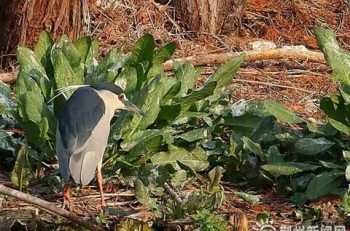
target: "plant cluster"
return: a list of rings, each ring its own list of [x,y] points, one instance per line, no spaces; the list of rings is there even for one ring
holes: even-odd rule
[[[194,87],[201,73],[190,64],[176,64],[173,74],[166,74],[161,65],[170,58],[176,47],[171,43],[157,49],[152,35],[145,35],[137,41],[130,53],[124,55],[119,49],[112,49],[103,57],[98,57],[98,45],[87,36],[71,43],[65,35],[55,43],[47,32],[42,33],[34,51],[22,47],[18,48],[18,58],[20,69],[15,89],[16,101],[12,100],[10,89],[5,84],[0,85],[1,140],[0,149],[8,152],[7,159],[13,162],[12,181],[21,188],[27,186],[33,175],[31,171],[45,161],[54,160],[54,144],[56,128],[56,115],[74,90],[74,85],[94,84],[102,82],[116,83],[123,88],[128,98],[144,112],[144,116],[120,111],[112,122],[110,139],[104,162],[104,171],[111,179],[118,176],[127,183],[135,187],[137,199],[159,217],[176,219],[191,216],[203,230],[213,230],[207,227],[218,227],[224,222],[212,212],[223,203],[224,197],[220,182],[222,178],[245,185],[259,187],[273,186],[278,190],[288,194],[295,203],[302,204],[328,194],[344,195],[343,212],[349,213],[350,202],[346,181],[350,179],[350,150],[348,136],[350,132],[350,56],[338,46],[334,34],[327,29],[317,28],[316,33],[321,48],[333,71],[334,79],[342,83],[335,95],[321,99],[321,108],[327,115],[327,123],[320,127],[298,116],[275,101],[247,103],[243,100],[231,104],[226,93],[226,88],[244,60],[244,54],[231,60],[223,65],[198,88]],[[202,179],[200,172],[208,172],[208,184],[193,192],[182,192],[186,183]],[[24,136],[9,136],[9,128],[18,127],[24,129]],[[287,126],[296,124],[302,128],[296,131]],[[251,195],[238,192],[244,199]],[[56,98],[57,92],[62,93]]]

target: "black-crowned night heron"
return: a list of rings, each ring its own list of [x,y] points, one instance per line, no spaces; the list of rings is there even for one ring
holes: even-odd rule
[[[141,113],[141,111],[133,104],[128,101],[121,88],[113,84],[104,83],[93,86],[85,86],[77,89],[68,100],[65,104],[62,111],[58,117],[58,125],[56,135],[56,150],[58,158],[60,173],[65,183],[64,190],[64,207],[70,207],[70,180],[72,177],[76,184],[86,185],[90,183],[96,173],[96,177],[101,196],[101,205],[105,206],[103,191],[103,180],[101,171],[103,155],[107,144],[110,131],[110,122],[116,110],[126,110]]]

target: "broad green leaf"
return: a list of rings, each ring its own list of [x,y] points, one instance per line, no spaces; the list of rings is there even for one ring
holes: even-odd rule
[[[207,138],[209,134],[207,133],[209,133],[208,129],[204,128],[200,128],[198,129],[194,129],[182,134],[177,137],[180,138],[188,142],[193,142]]]
[[[243,144],[243,148],[246,150],[251,152],[258,156],[263,160],[267,159],[266,158],[259,143],[256,143],[252,141],[252,140],[247,137],[242,137]]]
[[[123,68],[121,72],[118,76],[114,83],[122,87],[127,96],[131,95],[136,89],[137,85],[137,72],[135,68],[130,66]],[[108,82],[111,80],[107,80]]]
[[[17,158],[13,169],[11,173],[11,182],[18,187],[22,192],[22,189],[27,187],[29,184],[30,179],[34,176],[33,175],[28,158],[28,150],[27,146],[22,146],[19,150],[17,154]]]
[[[289,162],[284,163],[268,164],[267,164],[260,167],[264,170],[268,172],[272,175],[276,177],[283,176],[288,176],[295,175],[295,174],[307,171],[313,171],[318,168],[319,168],[319,166],[303,163]]]
[[[121,143],[121,147],[123,150],[128,151],[136,145],[141,142],[143,142],[147,140],[156,136],[161,136],[163,135],[163,131],[162,130],[152,129],[149,129],[145,130],[141,130],[135,133],[128,137]]]
[[[193,89],[195,82],[197,79],[200,73],[194,68],[192,64],[187,63],[179,66],[175,69],[175,77],[181,84],[180,90],[179,91],[176,96],[179,97],[183,97],[187,95],[189,90],[192,89]]]
[[[20,71],[24,76],[25,74],[25,78],[30,78],[36,81],[36,82],[40,88],[40,91],[47,99],[50,95],[51,88],[49,80],[44,68],[41,64],[40,61],[38,61],[36,56],[33,51],[27,48],[22,47],[18,47],[17,52],[17,58],[20,65]]]
[[[11,96],[11,89],[4,83],[0,80],[0,115],[4,113],[11,113],[11,112],[15,107],[16,105],[14,101]]]
[[[350,183],[350,166],[349,164],[346,168],[345,173],[345,177],[348,183],[349,181]]]
[[[70,63],[63,52],[61,48],[57,47],[54,47],[52,53],[51,60],[53,65],[54,71],[55,85],[56,89],[58,89],[69,86],[74,85],[79,85],[84,84],[84,80],[82,75],[75,73],[70,64]],[[67,92],[69,93],[64,93],[68,96],[69,96],[73,93],[71,92]]]
[[[156,51],[153,58],[152,66],[149,71],[148,76],[149,79],[154,77],[163,72],[163,63],[169,59],[175,51],[176,47],[175,43],[170,43],[168,44]]]
[[[129,62],[133,63],[131,64],[136,64],[140,63],[144,61],[148,61],[150,62],[152,61],[155,47],[155,44],[153,36],[149,34],[147,34],[138,39],[137,41],[132,49],[130,58]]]
[[[197,90],[192,91],[189,95],[183,97],[178,99],[177,102],[185,107],[191,106],[191,105],[200,100],[204,99],[213,94],[214,91],[217,83],[216,81],[209,81],[201,88]]]
[[[45,31],[41,33],[40,34],[38,41],[35,46],[34,51],[35,54],[37,58],[41,63],[44,68],[45,68],[47,75],[49,75],[49,77],[53,77],[51,76],[50,76],[52,69],[52,67],[50,59],[50,54],[53,43],[53,41],[51,35],[47,32]]]
[[[342,171],[334,170],[336,171],[327,172],[323,172],[313,178],[310,182],[305,193],[306,193],[306,195],[307,199],[312,200],[318,199],[319,197],[327,195],[336,192],[334,191],[341,185],[343,180],[340,178],[344,177],[344,173]]]
[[[191,152],[189,152],[185,149],[174,146],[170,146],[168,152],[161,152],[156,154],[151,157],[151,160],[153,164],[163,166],[169,164],[175,167],[176,168],[178,168],[177,162],[180,161],[179,162],[192,169],[195,171],[201,171],[205,170],[208,166],[209,165],[207,159],[207,157],[203,150],[199,148],[197,148]]]
[[[90,65],[92,64],[94,60],[93,59],[97,56],[98,52],[98,46],[96,42],[89,37],[85,36],[75,41],[74,42],[73,44],[77,50],[80,54],[81,60],[81,62],[87,64],[85,65]]]
[[[0,150],[1,152],[8,151],[14,154],[15,154],[16,149],[18,145],[20,142],[20,140],[12,136],[5,131],[4,131],[0,129]]]
[[[326,59],[328,63],[331,67],[333,72],[332,75],[335,81],[339,81],[345,84],[350,85],[350,55],[344,49],[340,48],[337,42],[335,33],[333,33],[330,29],[322,27],[316,27],[315,32],[316,36],[319,46],[324,54]]]
[[[240,56],[236,57],[224,64],[219,67],[219,68],[212,77],[210,77],[209,81],[213,81],[217,82],[215,89],[212,96],[210,96],[209,101],[212,102],[218,100],[226,88],[231,82],[234,77],[240,66],[243,62],[245,57],[245,54],[241,54]]]
[[[320,137],[322,138],[302,138],[300,139],[294,144],[295,148],[295,152],[305,155],[316,155],[325,152],[329,149],[334,145],[334,142],[331,141],[326,139],[327,138]]]
[[[347,125],[339,121],[335,120],[331,118],[328,118],[329,123],[336,129],[341,132],[347,135],[350,135],[350,126]]]
[[[265,101],[263,104],[263,106],[267,113],[271,114],[272,115],[278,120],[281,122],[287,123],[290,124],[301,123],[305,121],[299,117],[294,113],[285,107],[281,104],[275,101],[272,101],[268,100],[270,101]]]
[[[172,105],[164,105],[160,107],[160,110],[158,119],[161,120],[170,122],[175,120],[180,114],[182,109],[180,104],[174,104]]]
[[[182,187],[187,180],[188,182],[187,174],[185,170],[181,169],[177,171],[176,171],[174,175],[171,179],[171,185],[173,185],[175,187]]]

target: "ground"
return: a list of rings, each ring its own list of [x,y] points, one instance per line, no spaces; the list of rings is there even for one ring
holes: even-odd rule
[[[316,25],[326,24],[336,31],[340,43],[346,49],[350,50],[350,10],[348,1],[336,0],[312,0],[308,1],[294,0],[247,0],[244,8],[232,13],[229,17],[220,34],[195,33],[187,31],[176,19],[176,14],[170,6],[157,4],[152,1],[125,0],[105,8],[97,4],[91,4],[91,29],[90,34],[99,40],[102,54],[112,47],[119,47],[127,51],[130,44],[146,32],[153,34],[160,45],[170,41],[176,42],[178,49],[174,57],[184,57],[194,55],[236,51],[249,50],[252,41],[261,40],[267,40],[275,42],[277,46],[294,45],[302,45],[308,48],[318,50],[317,44],[311,29]],[[336,85],[330,80],[330,68],[323,64],[281,60],[250,63],[246,63],[240,70],[236,78],[232,83],[232,95],[234,100],[252,100],[273,99],[281,102],[307,119],[319,122],[323,121],[324,117],[319,108],[319,98],[336,91]],[[233,194],[231,189],[240,190],[236,187],[225,183],[226,200],[222,209],[223,213],[232,214],[239,210],[245,213],[253,230],[259,230],[256,223],[256,218],[259,213],[266,212],[270,214],[274,224],[297,224],[301,222],[297,215],[297,210],[287,199],[275,192],[268,190],[258,193],[261,197],[262,204],[252,205]],[[136,201],[132,191],[106,185],[108,203],[122,207],[139,217],[148,216]],[[74,200],[77,214],[89,214],[98,211],[99,196],[94,186],[83,190],[78,190]],[[321,220],[326,223],[333,222],[340,224],[344,222],[337,215],[336,209],[340,202],[338,197],[329,197],[310,204],[309,207],[320,208],[324,212]],[[32,213],[38,212],[35,208],[27,204],[12,199],[3,203],[4,207],[0,213],[16,210],[19,206],[29,213],[22,213],[31,219]],[[202,69],[203,76],[209,75],[217,67],[213,66],[207,66]],[[60,193],[56,195],[50,195],[46,199],[61,204]],[[10,184],[8,176],[0,174],[0,183]]]

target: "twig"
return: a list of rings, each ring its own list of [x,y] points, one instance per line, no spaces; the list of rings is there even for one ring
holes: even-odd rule
[[[307,93],[311,94],[315,94],[317,92],[307,90],[305,89],[294,87],[271,83],[258,81],[251,80],[237,79],[233,79],[233,82],[239,82],[255,84],[269,86],[274,87],[278,87],[287,89],[291,89]]]
[[[184,203],[183,202],[183,201],[179,195],[172,189],[168,183],[164,183],[164,187],[169,194],[180,204]]]
[[[0,185],[0,193],[3,194],[14,197],[25,202],[35,205],[41,208],[50,212],[61,216],[64,217],[77,224],[85,227],[92,230],[102,231],[103,229],[93,224],[90,224],[82,219],[82,218],[75,215],[64,209],[58,207],[54,204],[49,202],[33,196],[29,194],[18,191],[19,190],[12,189],[1,184]]]
[[[182,63],[189,62],[196,66],[211,64],[221,64],[227,61],[244,53],[246,54],[245,62],[250,62],[264,60],[292,59],[293,60],[302,60],[316,62],[321,63],[325,63],[324,55],[321,52],[313,51],[306,49],[301,49],[297,47],[291,47],[287,48],[281,48],[257,51],[232,52],[215,54],[205,55],[192,56],[170,60],[164,63],[163,66],[166,71],[172,70],[175,62]]]

